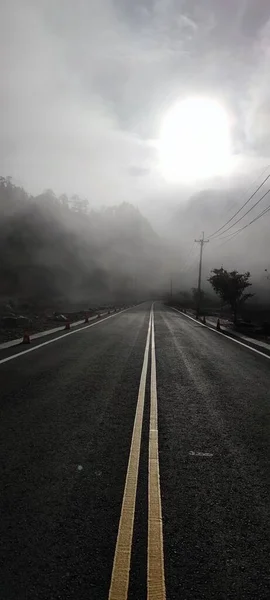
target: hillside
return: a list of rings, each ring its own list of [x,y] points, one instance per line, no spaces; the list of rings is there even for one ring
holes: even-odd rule
[[[13,184],[11,179],[2,177],[0,181],[0,251],[1,255],[0,276],[0,299],[2,306],[5,302],[31,304],[42,307],[60,306],[70,304],[83,305],[117,301],[118,298],[129,297],[135,298],[137,291],[141,294],[148,293],[157,280],[158,274],[158,257],[159,239],[148,222],[135,207],[127,203],[97,211],[91,210],[88,202],[76,196],[69,198],[65,195],[58,197],[49,189],[37,197],[31,196],[23,189]]]
[[[241,189],[233,188],[227,190],[211,189],[203,190],[190,197],[188,201],[179,205],[172,215],[166,234],[174,254],[175,271],[179,273],[183,268],[184,272],[181,276],[189,288],[197,282],[198,257],[199,247],[194,243],[194,239],[198,239],[204,230],[206,239],[210,237],[210,242],[204,247],[204,258],[203,279],[206,286],[206,278],[213,267],[223,264],[225,268],[251,271],[253,281],[257,290],[263,297],[269,293],[269,283],[265,275],[265,269],[269,269],[269,214],[267,214],[234,237],[231,233],[246,225],[262,211],[269,206],[269,196],[265,197],[262,202],[245,216],[244,215],[260,198],[267,191],[267,186],[258,192],[244,210],[213,238],[211,236],[237,212],[248,198],[256,189],[255,184],[249,191]],[[230,226],[239,219],[239,223],[232,227]]]

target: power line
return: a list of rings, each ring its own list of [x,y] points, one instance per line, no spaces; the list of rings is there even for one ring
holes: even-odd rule
[[[211,238],[221,231],[227,225],[238,215],[245,206],[249,203],[259,190],[270,177],[270,173],[257,188],[255,191],[246,201],[234,215],[221,227],[209,236],[207,237]],[[244,215],[235,223],[230,226],[226,231],[232,227],[240,221],[249,211]],[[250,210],[256,206],[258,204],[255,204]],[[225,231],[222,232],[225,233]]]
[[[194,241],[187,256],[186,257],[184,264],[184,265],[181,270],[181,272],[184,272],[188,264],[189,260],[189,259],[191,256],[195,247],[195,241]]]
[[[242,231],[258,220],[270,211],[270,205],[267,207],[258,215],[251,221],[247,224],[240,228],[234,232],[226,236],[219,238],[220,239],[224,239],[228,238],[232,239]]]
[[[197,256],[196,256],[189,265],[186,266],[185,270],[180,272],[180,273],[184,274],[188,272],[189,270],[190,272],[190,270],[197,261]]]
[[[232,240],[233,240],[234,237],[238,235],[238,234],[234,232],[226,236],[220,238],[216,238],[215,240],[211,240],[213,241],[222,240],[226,239],[222,243],[215,247],[215,250],[217,250]]]
[[[263,200],[270,191],[270,187],[265,194],[243,215],[229,227],[223,231],[222,230],[222,235],[231,229],[237,224],[248,214]],[[220,236],[216,236],[212,239],[216,239],[221,237]],[[270,176],[270,175],[266,178],[268,179]]]
[[[269,163],[261,172],[259,176],[248,185],[240,194],[238,198],[238,200],[240,200],[248,193],[249,193],[255,184],[260,181],[262,177],[270,167]],[[236,201],[235,199],[229,209],[225,212],[224,217],[226,217],[232,210],[237,204],[237,199]],[[227,224],[226,222],[224,226]]]
[[[186,262],[186,263],[183,268],[182,270],[181,268],[180,274],[184,274],[190,271],[190,270],[197,261],[197,252],[196,254],[191,261],[192,262]],[[194,249],[195,247],[195,242],[194,244]]]
[[[224,241],[215,248],[215,252],[217,250],[223,246],[231,240],[227,239]],[[234,237],[230,238],[233,239],[233,238]]]
[[[267,207],[249,223],[244,226],[235,232],[236,233],[234,234],[239,233],[258,220],[263,216],[270,211],[270,205]]]
[[[249,223],[242,227],[237,230],[237,231],[220,238],[216,238],[216,240],[221,239],[225,240],[214,249],[217,250],[222,247],[229,242],[230,242],[236,237],[245,229],[258,220],[263,216],[269,212],[270,212],[270,205],[267,207]]]

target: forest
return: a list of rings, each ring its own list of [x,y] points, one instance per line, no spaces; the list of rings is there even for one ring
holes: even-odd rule
[[[114,206],[93,209],[89,201],[76,195],[69,197],[64,193],[58,197],[49,189],[37,196],[30,195],[21,187],[15,185],[10,177],[0,177],[0,300],[2,308],[7,304],[23,306],[32,305],[36,308],[93,306],[99,303],[110,303],[126,300],[136,300],[137,295],[149,294],[157,282],[159,275],[159,239],[148,222],[134,206],[127,202]]]

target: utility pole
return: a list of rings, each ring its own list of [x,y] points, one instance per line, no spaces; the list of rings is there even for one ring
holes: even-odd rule
[[[209,242],[209,240],[205,240],[204,237],[204,232],[202,232],[202,238],[199,240],[195,240],[195,242],[200,244],[200,254],[199,267],[198,280],[197,297],[196,318],[198,318],[200,314],[201,293],[201,282],[202,264],[203,250],[204,244]]]
[[[173,292],[173,284],[172,277],[171,275],[170,282],[170,296],[172,302]]]

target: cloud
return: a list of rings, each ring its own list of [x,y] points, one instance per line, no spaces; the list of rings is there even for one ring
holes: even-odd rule
[[[11,0],[5,7],[1,25],[1,64],[3,76],[0,83],[1,103],[1,134],[0,155],[3,173],[13,175],[31,191],[38,192],[47,186],[58,192],[76,192],[86,195],[96,203],[112,203],[127,199],[137,204],[145,202],[157,192],[165,198],[170,194],[158,171],[156,152],[148,139],[157,137],[161,117],[166,109],[181,95],[208,93],[222,101],[233,116],[235,145],[244,162],[246,155],[254,156],[254,160],[269,155],[268,95],[269,27],[269,7],[265,0],[257,1],[255,13],[252,0],[233,1],[209,0],[202,5],[200,1],[148,0],[135,2],[130,0],[77,1],[76,6],[72,0]]]
[[[129,173],[135,177],[139,177],[147,175],[149,173],[149,169],[143,167],[139,167],[133,166],[135,167],[130,167],[129,172]]]
[[[101,15],[94,11],[95,20],[88,10],[88,16],[83,14],[85,5],[82,1],[78,6],[80,17],[73,23],[74,11],[70,11],[60,2],[53,13],[55,21],[51,22],[45,11],[39,11],[30,3],[18,3],[13,1],[6,9],[6,22],[4,27],[9,33],[5,40],[6,58],[1,65],[5,74],[1,84],[1,94],[6,110],[2,111],[1,134],[1,162],[5,173],[13,174],[32,189],[51,187],[58,191],[77,191],[90,194],[101,203],[126,199],[129,184],[128,167],[145,161],[148,150],[135,133],[127,131],[119,125],[117,114],[113,107],[110,95],[102,92],[99,79],[110,69],[109,48],[114,44],[113,61],[121,61],[121,37],[119,44],[108,2],[106,29],[106,10]],[[98,36],[105,38],[98,43]],[[62,8],[64,19],[60,19]],[[90,25],[87,29],[85,21]]]
[[[256,57],[256,68],[251,74],[249,86],[249,92],[246,110],[246,131],[248,143],[252,150],[257,154],[268,157],[270,153],[270,77],[269,69],[270,51],[270,19],[260,31],[254,53]]]

